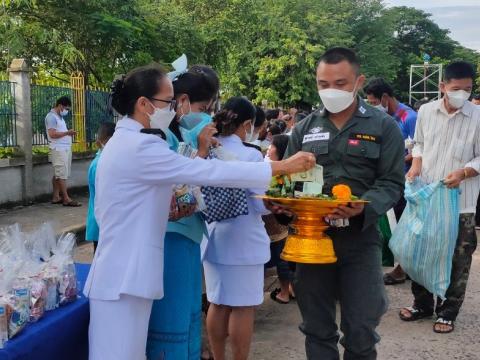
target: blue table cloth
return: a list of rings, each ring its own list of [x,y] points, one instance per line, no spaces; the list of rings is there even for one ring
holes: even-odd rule
[[[35,323],[28,324],[26,328],[19,334],[15,337],[7,342],[4,349],[0,349],[0,360],[84,360],[88,359],[88,341],[89,307],[87,298],[80,294],[80,298],[72,303],[51,311],[46,312],[44,317]],[[77,278],[80,284],[80,289],[83,290],[90,266],[89,264],[76,264]]]

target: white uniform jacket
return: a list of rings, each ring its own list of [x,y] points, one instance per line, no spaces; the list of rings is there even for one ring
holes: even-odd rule
[[[151,299],[162,299],[163,293],[164,239],[174,184],[186,184],[249,188],[267,188],[272,175],[270,163],[231,162],[186,158],[170,150],[168,144],[157,135],[139,133],[143,126],[138,122],[126,117],[118,122],[115,132],[103,151],[97,167],[96,184],[95,215],[100,228],[99,243],[84,290],[85,295],[91,298],[101,300],[118,300],[121,293]]]

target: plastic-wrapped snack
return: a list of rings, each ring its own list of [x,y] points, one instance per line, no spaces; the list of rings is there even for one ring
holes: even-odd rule
[[[49,311],[58,308],[59,304],[58,287],[59,284],[58,279],[55,275],[51,274],[46,274],[43,279],[46,289],[46,297],[45,310]]]
[[[180,210],[181,208],[185,206],[192,206],[197,204],[196,200],[194,196],[190,191],[189,187],[186,185],[180,185],[175,187],[175,196],[177,204]]]
[[[47,288],[46,284],[44,280],[40,278],[32,278],[30,284],[31,299],[30,306],[30,317],[29,321],[34,322],[38,321],[44,315],[45,311],[46,304],[47,298]]]
[[[7,309],[7,305],[0,300],[0,348],[1,350],[4,346],[4,345],[8,339],[8,330]]]
[[[78,295],[77,288],[77,281],[75,269],[74,264],[70,264],[66,266],[65,265],[64,270],[61,274],[59,285],[59,293],[60,305],[64,305],[72,302],[76,300]]]
[[[10,296],[6,296],[7,306],[8,329],[8,333],[9,339],[13,338],[16,335],[27,325],[29,319],[30,313],[30,293],[28,288],[24,287],[19,287],[13,289]]]
[[[50,260],[46,275],[43,277],[46,278],[51,277],[51,274],[54,274],[58,280],[58,298],[60,305],[66,304],[77,299],[77,282],[75,268],[73,258],[73,251],[75,244],[75,234],[69,233],[59,237],[57,244],[53,250],[54,254]],[[50,297],[52,295],[49,287],[47,303],[49,303]]]
[[[203,195],[201,191],[201,188],[197,186],[191,186],[191,192],[195,198],[197,203],[197,207],[196,210],[200,212],[206,211],[207,207],[204,200]]]

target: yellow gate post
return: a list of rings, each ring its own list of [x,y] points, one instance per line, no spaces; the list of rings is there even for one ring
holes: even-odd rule
[[[78,71],[72,73],[70,79],[70,83],[73,93],[72,116],[73,124],[73,128],[76,132],[74,139],[75,141],[73,145],[73,151],[78,152],[83,152],[87,150],[85,118],[85,93],[84,78],[82,73]]]

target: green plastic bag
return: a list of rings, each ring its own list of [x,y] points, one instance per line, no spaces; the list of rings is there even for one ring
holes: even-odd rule
[[[383,244],[382,249],[382,266],[393,267],[394,265],[394,257],[389,247],[389,242],[392,235],[387,215],[385,214],[379,218],[377,225],[378,230]]]

